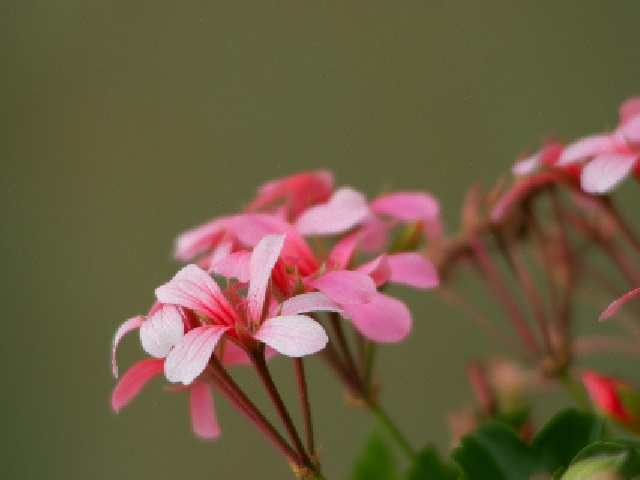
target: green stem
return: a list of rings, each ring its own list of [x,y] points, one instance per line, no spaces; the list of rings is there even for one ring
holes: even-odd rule
[[[580,409],[587,411],[591,411],[591,405],[588,398],[582,389],[575,381],[567,372],[562,372],[557,374],[557,378],[571,397],[575,402]]]
[[[416,461],[416,454],[415,452],[407,440],[390,418],[385,411],[381,409],[379,405],[369,400],[367,404],[370,410],[399,446],[410,462]]]

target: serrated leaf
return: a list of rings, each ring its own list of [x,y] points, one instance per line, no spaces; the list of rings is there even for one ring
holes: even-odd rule
[[[471,480],[527,480],[534,474],[543,471],[528,445],[523,442],[512,429],[500,422],[493,421],[484,424],[463,438],[460,445],[452,454],[453,458],[462,469],[464,478]]]
[[[566,409],[555,415],[538,433],[532,442],[531,447],[534,454],[545,467],[548,472],[556,472],[560,469],[564,470],[569,466],[576,455],[587,445],[602,438],[603,428],[602,420],[592,413],[582,412],[572,409]]]
[[[355,464],[350,477],[353,480],[360,480],[364,479],[371,480],[392,480],[396,478],[394,460],[390,450],[387,444],[381,435],[377,433],[373,433],[368,439],[363,450]]]
[[[442,460],[436,448],[432,445],[428,445],[417,454],[416,462],[410,468],[406,477],[407,480],[458,480],[461,474],[459,469],[454,465],[445,464]]]

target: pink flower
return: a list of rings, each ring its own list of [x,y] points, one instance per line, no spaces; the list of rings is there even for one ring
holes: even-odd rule
[[[186,266],[168,283],[158,288],[155,293],[159,301],[194,311],[202,320],[203,325],[188,332],[168,354],[165,365],[165,375],[169,381],[190,384],[202,373],[221,338],[226,335],[230,340],[249,349],[254,347],[250,339],[264,343],[284,355],[296,357],[312,354],[324,348],[328,340],[323,328],[313,319],[300,313],[328,308],[324,299],[315,303],[311,300],[302,307],[292,309],[285,300],[280,307],[289,313],[285,315],[267,314],[267,288],[285,241],[285,235],[267,235],[255,246],[250,259],[250,275],[245,312],[232,307],[228,300],[209,274],[193,264]],[[331,309],[338,309],[335,305],[331,304]]]
[[[636,168],[640,160],[640,118],[639,97],[634,97],[624,102],[620,109],[620,123],[614,132],[606,134],[598,134],[585,137],[567,146],[558,160],[557,165],[562,166],[583,162],[587,162],[582,172],[581,179],[582,188],[588,193],[602,194],[607,193]]]

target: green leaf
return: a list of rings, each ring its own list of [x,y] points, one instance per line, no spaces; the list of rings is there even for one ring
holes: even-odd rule
[[[364,479],[371,480],[393,480],[396,476],[394,461],[390,450],[387,444],[381,435],[377,433],[373,433],[367,441],[364,448],[355,464],[350,477],[353,480],[360,480]]]
[[[492,421],[486,423],[463,438],[459,447],[451,454],[463,471],[463,477],[472,480],[528,480],[531,475],[545,471],[540,466],[528,445],[523,442],[511,428],[500,422]]]
[[[600,478],[607,478],[607,474],[614,478],[628,479],[640,477],[640,442],[624,439],[599,441],[585,447],[575,458],[570,467],[561,480],[586,480]]]
[[[410,468],[406,477],[407,480],[458,480],[460,476],[460,471],[455,465],[448,465],[443,462],[436,448],[432,445],[428,445],[417,454],[416,462]]]
[[[572,409],[566,409],[557,414],[541,429],[532,442],[531,446],[534,454],[549,473],[563,471],[569,466],[576,455],[587,445],[602,438],[603,430],[603,423],[601,419],[592,413],[582,412]]]

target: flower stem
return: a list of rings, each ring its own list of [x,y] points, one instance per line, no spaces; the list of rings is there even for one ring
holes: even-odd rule
[[[304,422],[306,438],[307,450],[310,455],[314,455],[315,451],[313,429],[310,404],[306,380],[303,358],[294,358],[293,360],[300,399]]]
[[[407,440],[387,414],[378,404],[373,402],[374,401],[367,400],[367,405],[369,409],[374,415],[380,423],[392,437],[410,462],[414,462],[416,459],[416,454],[415,452]]]
[[[264,353],[261,351],[250,354],[251,360],[257,373],[261,380],[271,400],[279,415],[288,434],[294,445],[295,449],[306,467],[316,472],[317,468],[309,457],[303,446],[302,442],[289,413],[282,399],[272,378],[265,360]]]
[[[573,399],[578,407],[583,410],[587,411],[591,410],[591,405],[586,395],[580,387],[567,371],[562,372],[558,373],[556,378],[558,379],[565,389]]]

